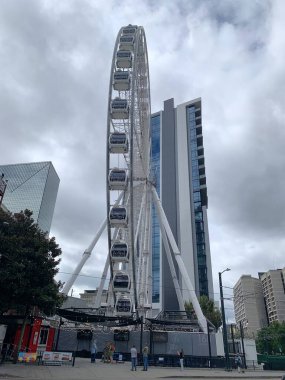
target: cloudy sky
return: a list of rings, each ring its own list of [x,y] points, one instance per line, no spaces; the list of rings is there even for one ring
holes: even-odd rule
[[[218,272],[230,266],[231,270],[223,275],[224,286],[232,287],[242,273],[256,276],[258,272],[285,266],[285,200],[284,152],[285,130],[285,77],[284,73],[285,51],[285,3],[281,0],[144,0],[137,2],[130,0],[0,0],[0,80],[1,164],[51,160],[61,180],[51,233],[55,236],[63,251],[59,279],[66,281],[105,217],[105,154],[107,98],[111,60],[116,36],[121,26],[132,23],[145,27],[149,55],[152,107],[153,113],[163,108],[163,100],[174,97],[175,105],[202,96],[203,106],[203,128],[209,203],[208,211],[215,290],[218,299]],[[106,238],[102,237],[73,288],[74,296],[84,289],[96,288],[105,261],[106,253]]]

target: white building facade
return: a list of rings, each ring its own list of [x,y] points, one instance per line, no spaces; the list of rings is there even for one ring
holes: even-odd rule
[[[244,331],[247,336],[255,336],[258,330],[266,326],[267,326],[267,317],[263,293],[261,282],[258,278],[251,277],[251,275],[242,275],[234,287],[234,307],[235,317],[237,325],[242,324]]]
[[[255,278],[250,275],[242,275],[234,287],[234,306],[235,316],[237,324],[241,323],[244,329],[249,335],[254,334],[260,329],[275,321],[281,322],[285,321],[285,268],[281,269],[271,270],[258,274],[260,278]]]

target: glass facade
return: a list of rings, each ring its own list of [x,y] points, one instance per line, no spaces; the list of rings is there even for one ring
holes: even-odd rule
[[[158,217],[153,204],[152,207],[152,282],[152,302],[156,303],[160,302],[160,242],[161,240],[160,235],[160,231]],[[160,123],[161,119],[160,115],[156,115],[151,117],[151,160],[152,174],[156,185],[156,189],[159,196],[160,196],[160,160],[161,156],[160,147]]]
[[[204,224],[202,208],[203,202],[201,189],[200,186],[202,182],[200,178],[198,155],[197,132],[196,126],[201,124],[201,111],[194,106],[196,105],[187,106],[187,131],[189,155],[189,167],[191,167],[191,174],[192,172],[190,187],[192,193],[193,207],[195,219],[195,230],[196,242],[197,260],[199,283],[200,296],[205,295],[209,296],[207,269],[206,256],[206,248]]]
[[[7,165],[0,165],[0,173],[4,173],[5,177],[8,181],[6,191],[3,199],[3,203],[6,208],[13,213],[20,212],[21,210],[30,209],[33,213],[33,218],[35,221],[44,232],[49,232],[51,225],[59,184],[59,178],[51,162],[39,162],[33,163]]]

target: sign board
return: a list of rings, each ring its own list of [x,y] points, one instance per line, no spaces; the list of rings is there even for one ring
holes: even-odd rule
[[[167,343],[168,341],[168,334],[167,332],[155,331],[153,333],[153,342],[156,343]]]
[[[44,362],[55,362],[68,363],[72,361],[72,353],[70,352],[50,352],[46,351],[43,353],[42,360]]]
[[[28,352],[19,352],[18,357],[18,361],[20,362],[31,363],[36,361],[37,359],[37,353],[35,352],[32,353]]]
[[[92,340],[93,334],[91,330],[81,330],[77,332],[77,339],[82,340]]]
[[[118,331],[114,333],[114,341],[129,341],[129,331]]]

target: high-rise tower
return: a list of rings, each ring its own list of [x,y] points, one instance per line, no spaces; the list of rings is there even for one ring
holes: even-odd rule
[[[174,99],[165,100],[163,110],[152,115],[151,122],[152,160],[152,169],[156,187],[171,228],[182,255],[187,270],[197,296],[206,295],[213,299],[213,286],[207,214],[208,199],[207,192],[202,127],[201,99],[199,98],[174,107]],[[157,216],[153,208],[152,227],[152,297],[153,307],[159,310],[170,310],[179,309],[176,295],[168,263],[161,240]],[[186,286],[177,271],[177,275],[184,300],[188,301],[185,290]]]
[[[0,173],[3,173],[7,182],[7,187],[3,199],[3,203],[10,212],[15,213],[28,209],[33,212],[32,216],[34,220],[44,232],[49,232],[51,225],[59,184],[59,178],[51,162],[37,162],[31,163],[5,165],[0,165]]]

